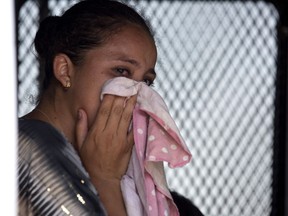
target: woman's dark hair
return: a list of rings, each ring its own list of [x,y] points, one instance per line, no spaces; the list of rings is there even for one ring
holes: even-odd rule
[[[53,75],[53,61],[55,56],[59,53],[63,53],[67,55],[75,65],[80,65],[86,51],[102,45],[107,38],[127,24],[135,24],[143,28],[151,37],[154,40],[153,34],[148,24],[141,15],[140,15],[132,8],[125,4],[111,0],[85,0],[76,4],[69,9],[61,16],[50,16],[41,21],[39,29],[35,36],[34,45],[40,61],[41,73],[44,70],[43,90],[47,88]]]

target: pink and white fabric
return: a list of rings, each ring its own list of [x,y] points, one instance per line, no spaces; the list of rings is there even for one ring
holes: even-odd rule
[[[123,77],[117,77],[106,82],[102,91],[102,95],[107,94],[129,97],[133,95],[137,95],[137,102],[133,114],[133,120],[134,140],[135,142],[127,172],[123,177],[121,183],[121,187],[128,215],[131,216],[169,216],[177,216],[179,213],[177,208],[173,201],[167,185],[164,169],[163,162],[167,162],[170,168],[180,167],[190,162],[191,158],[191,154],[186,146],[174,121],[170,115],[167,106],[159,94],[143,82],[139,82]]]

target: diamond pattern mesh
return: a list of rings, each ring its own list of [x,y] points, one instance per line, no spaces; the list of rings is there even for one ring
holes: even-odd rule
[[[270,215],[272,199],[273,126],[277,46],[276,39],[276,27],[278,19],[278,13],[272,4],[262,1],[141,1],[126,1],[143,12],[150,21],[155,31],[159,55],[159,60],[156,67],[157,77],[155,87],[164,98],[193,155],[193,159],[190,165],[173,170],[166,167],[168,183],[171,188],[181,193],[193,201],[206,216],[261,216]],[[37,6],[30,0],[20,10],[19,37],[19,90],[18,94],[19,102],[19,117],[32,108],[37,89],[32,88],[31,83],[37,83],[38,65],[30,50],[31,42],[36,30],[39,13]],[[50,0],[48,4],[52,14],[57,14],[74,2]]]
[[[37,87],[38,83],[37,81],[38,75],[38,63],[33,53],[32,43],[37,30],[39,19],[39,9],[35,3],[35,1],[27,1],[21,8],[19,12],[18,29],[18,84],[18,110],[19,116],[24,114],[31,110],[35,103],[35,101],[38,91]]]

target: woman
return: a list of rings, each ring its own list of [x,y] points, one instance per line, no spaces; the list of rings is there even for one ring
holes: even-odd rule
[[[125,99],[117,96],[107,95],[100,101],[101,88],[107,80],[115,77],[122,76],[138,81],[143,81],[151,86],[156,76],[154,70],[157,53],[153,36],[148,26],[141,16],[131,8],[116,1],[96,0],[78,2],[61,16],[50,16],[42,21],[34,41],[35,49],[40,60],[43,76],[43,90],[38,104],[34,110],[21,118],[19,124],[19,215],[106,215],[127,215],[120,188],[120,180],[127,169],[133,143],[133,130],[127,133],[136,99],[132,97],[123,105]]]

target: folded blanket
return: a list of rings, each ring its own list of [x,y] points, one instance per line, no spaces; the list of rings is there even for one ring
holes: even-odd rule
[[[137,102],[133,114],[133,129],[135,142],[127,172],[121,181],[121,188],[128,215],[131,216],[154,216],[179,215],[178,209],[174,203],[168,188],[164,171],[163,162],[167,162],[170,168],[180,167],[190,162],[191,158],[191,154],[186,146],[174,121],[170,115],[167,106],[159,94],[143,82],[139,82],[123,77],[117,77],[106,82],[103,88],[101,98],[105,94],[109,94],[127,97],[137,94]]]

